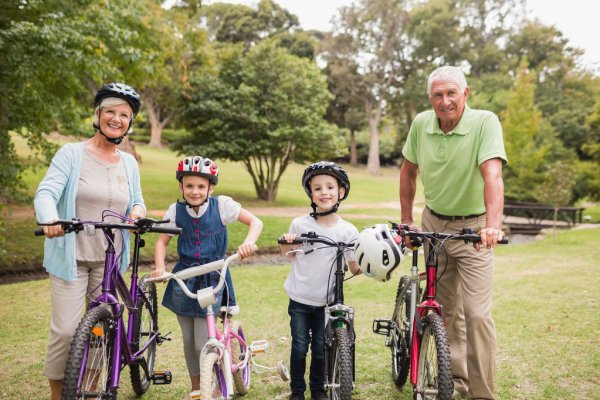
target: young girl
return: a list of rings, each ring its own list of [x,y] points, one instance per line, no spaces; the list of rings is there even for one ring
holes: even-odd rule
[[[187,268],[225,258],[227,246],[227,235],[226,224],[238,221],[248,225],[248,232],[243,244],[237,248],[242,259],[253,254],[253,247],[261,233],[263,225],[261,221],[231,198],[226,196],[211,197],[218,180],[218,167],[212,160],[198,156],[189,156],[180,161],[176,174],[183,201],[178,201],[170,206],[164,216],[172,221],[168,225],[180,227],[182,231],[177,240],[177,248],[179,259],[173,270],[177,272]],[[170,281],[166,289],[162,304],[176,314],[182,331],[185,358],[191,381],[192,393],[186,398],[193,399],[200,386],[200,376],[199,355],[207,339],[206,311],[200,307],[196,301],[186,296],[175,281]],[[172,236],[167,234],[160,234],[155,247],[155,269],[152,276],[158,277],[164,273],[166,248]],[[229,269],[226,274],[226,283],[213,308],[216,314],[222,304],[232,306],[236,303]],[[185,283],[193,293],[210,285],[215,286],[219,278],[219,272],[189,279]]]

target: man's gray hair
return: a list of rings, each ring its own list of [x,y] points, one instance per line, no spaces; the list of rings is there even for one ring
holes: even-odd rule
[[[427,86],[427,95],[430,96],[431,89],[433,81],[442,80],[449,80],[455,82],[458,86],[461,92],[464,92],[467,87],[467,82],[464,74],[459,67],[451,66],[443,66],[434,70],[429,76]]]

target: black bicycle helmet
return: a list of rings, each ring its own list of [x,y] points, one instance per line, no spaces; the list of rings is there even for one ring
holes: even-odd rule
[[[347,198],[350,190],[350,184],[348,176],[344,169],[336,163],[327,161],[320,161],[313,164],[306,168],[302,177],[302,185],[309,198],[311,198],[310,182],[313,176],[324,174],[332,176],[336,178],[341,186],[345,189],[344,196],[338,200],[342,201]]]
[[[97,91],[94,101],[94,107],[98,107],[104,98],[115,97],[123,99],[129,104],[132,109],[134,118],[139,112],[141,105],[141,96],[131,87],[123,83],[114,82],[112,83],[105,84]]]

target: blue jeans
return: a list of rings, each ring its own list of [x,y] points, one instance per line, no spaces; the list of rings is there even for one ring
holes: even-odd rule
[[[291,379],[290,386],[293,393],[303,393],[306,389],[306,384],[304,376],[306,368],[306,357],[310,343],[312,352],[309,379],[309,384],[312,391],[324,388],[324,366],[325,362],[324,355],[324,306],[317,307],[296,302],[290,299],[288,310],[291,319],[290,323],[292,339],[292,346],[290,360],[290,373]]]

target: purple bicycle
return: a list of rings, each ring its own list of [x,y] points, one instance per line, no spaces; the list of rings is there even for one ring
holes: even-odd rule
[[[147,281],[148,275],[138,280],[139,251],[145,244],[141,236],[148,232],[178,234],[182,231],[178,228],[165,228],[157,225],[168,222],[145,218],[133,220],[105,209],[102,215],[102,221],[59,220],[54,222],[40,225],[60,225],[66,233],[85,231],[85,234],[95,234],[99,229],[104,233],[108,243],[105,255],[105,265],[101,294],[89,303],[88,308],[74,335],[66,366],[62,398],[66,400],[77,399],[116,399],[121,371],[125,366],[129,366],[132,388],[137,395],[143,395],[149,388],[150,384],[167,384],[171,382],[171,373],[167,371],[155,371],[154,366],[157,346],[170,339],[160,334],[158,326],[158,317],[157,294],[155,284]],[[115,250],[115,235],[126,229],[133,233],[134,239],[131,280],[129,288],[119,270],[119,257]],[[107,217],[116,217],[121,223],[105,222]],[[43,235],[43,230],[38,230],[34,233],[39,236]]]

